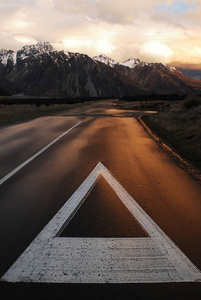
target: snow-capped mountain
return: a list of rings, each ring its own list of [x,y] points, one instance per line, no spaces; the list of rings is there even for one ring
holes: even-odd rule
[[[16,52],[9,50],[1,50],[0,55],[0,85],[12,93],[23,93],[28,95],[43,96],[56,96],[79,97],[104,97],[121,96],[127,94],[137,94],[142,92],[140,87],[133,80],[129,79],[122,75],[117,75],[115,70],[104,64],[94,60],[86,55],[77,53],[73,53],[66,51],[57,51],[48,43],[40,42],[35,45],[25,46],[20,50]],[[16,57],[15,61],[12,57]]]
[[[131,58],[122,63],[117,62],[111,66],[117,71],[127,77],[133,80],[143,88],[153,93],[173,93],[177,94],[199,93],[201,92],[201,81],[196,80],[186,75],[178,68],[169,65],[165,65],[161,63],[147,63],[135,58]],[[102,60],[102,62],[107,64],[107,61],[113,61],[112,59],[107,57],[106,61]]]
[[[17,57],[23,60],[27,58],[31,55],[38,56],[45,54],[51,55],[52,53],[56,51],[48,42],[41,42],[43,41],[39,42],[35,45],[25,46],[19,51],[17,53]]]
[[[0,63],[5,66],[7,65],[9,61],[13,64],[11,65],[15,65],[16,63],[16,57],[17,53],[11,50],[8,51],[3,49],[1,50],[0,51]]]
[[[38,96],[55,96],[78,97],[116,97],[148,93],[176,93],[183,94],[195,92],[201,92],[201,81],[195,80],[187,76],[178,69],[174,67],[164,65],[160,63],[146,63],[134,58],[120,63],[104,55],[97,56],[92,59],[87,55],[65,51],[56,51],[49,42],[40,42],[35,45],[25,46],[20,50],[16,52],[11,50],[0,50],[0,86],[12,94],[21,93]]]
[[[112,67],[113,67],[116,65],[124,66],[125,67],[132,68],[139,67],[152,66],[156,67],[157,63],[150,63],[139,60],[141,59],[135,58],[130,58],[122,63],[120,63],[114,60],[113,59],[102,54],[102,55],[97,56],[93,57],[94,60],[99,61],[108,65]],[[184,73],[182,73],[180,69],[169,65],[165,65],[161,63],[161,65],[163,65],[168,68],[171,72],[176,72],[180,74],[180,75],[184,75]]]
[[[106,64],[107,65],[111,67],[114,67],[115,64],[119,64],[119,63],[112,59],[108,57],[103,54],[101,54],[101,55],[93,57],[94,62],[95,61],[98,61]]]
[[[139,59],[131,58],[125,61],[126,62],[121,63],[121,65],[126,67],[133,68],[141,63],[141,61]]]
[[[31,57],[35,59],[40,58],[41,60],[48,56],[53,57],[59,53],[62,55],[64,54],[65,55],[64,59],[67,60],[71,57],[77,55],[75,54],[67,51],[63,51],[59,52],[53,48],[51,44],[48,42],[39,41],[36,45],[26,45],[20,50],[16,52],[9,50],[1,49],[0,52],[0,68],[5,67],[9,65],[15,66],[20,60],[24,60],[32,58]]]
[[[6,66],[9,64],[15,66],[17,62],[17,59],[19,59],[23,60],[31,56],[31,55],[36,56],[36,57],[45,53],[49,55],[51,55],[52,52],[57,51],[47,42],[39,42],[35,45],[25,46],[20,50],[16,52],[9,50],[1,49],[0,52],[0,64],[4,65],[2,66]]]
[[[93,57],[93,60],[98,61],[110,66],[110,67],[114,67],[116,65],[121,65],[125,67],[133,68],[138,65],[140,64],[143,65],[148,64],[145,62],[141,62],[139,59],[131,58],[122,63],[120,63],[107,56],[103,54],[101,54],[101,55]]]

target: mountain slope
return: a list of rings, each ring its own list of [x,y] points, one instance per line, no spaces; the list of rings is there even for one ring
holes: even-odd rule
[[[149,63],[143,62],[138,59],[130,59],[122,63],[115,63],[113,66],[118,72],[129,78],[133,80],[137,83],[143,88],[148,90],[153,93],[164,94],[164,93],[171,94],[177,93],[182,94],[201,93],[201,81],[192,78],[183,73],[180,69],[159,63]],[[109,59],[107,57],[107,62]],[[97,57],[94,58],[97,59]]]
[[[181,71],[192,78],[197,80],[201,80],[201,63],[199,64],[190,63],[186,63],[172,62],[171,65],[173,65],[180,69]]]
[[[111,67],[93,60],[85,54],[73,53],[65,51],[56,51],[49,43],[39,42],[38,44],[30,46],[25,46],[16,53],[12,51],[1,50],[0,55],[0,75],[13,84],[13,89],[17,89],[21,93],[37,96],[56,96],[79,97],[117,97],[128,94],[133,94],[142,93],[141,87],[133,82],[133,80],[126,77],[122,74],[118,74],[118,72]]]
[[[0,96],[10,96],[10,92],[9,94],[5,89],[0,86]]]
[[[107,65],[111,67],[114,67],[115,64],[119,64],[119,63],[110,58],[103,54],[101,54],[101,55],[93,57],[94,62],[95,61],[98,61],[106,64]]]
[[[87,97],[121,97],[121,96],[152,93],[165,93],[169,94],[174,93],[184,94],[195,93],[201,93],[201,81],[195,80],[181,72],[179,69],[159,63],[150,63],[142,62],[138,59],[130,59],[122,63],[117,62],[110,58],[104,55],[97,56],[92,59],[87,55],[65,51],[57,51],[48,42],[40,42],[35,45],[25,46],[20,50],[16,52],[9,50],[0,50],[0,86],[7,90],[12,94],[21,94],[37,96]]]
[[[120,71],[127,75],[128,77],[133,79],[137,82],[144,88],[148,89],[155,93],[189,93],[193,92],[195,86],[191,85],[190,79],[182,73],[177,70],[172,70],[160,63],[153,64],[147,64],[142,66],[140,65],[135,66],[135,68],[130,68],[126,70],[121,69]],[[201,91],[201,81],[198,85]]]

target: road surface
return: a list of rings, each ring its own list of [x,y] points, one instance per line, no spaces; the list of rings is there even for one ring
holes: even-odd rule
[[[0,135],[0,236],[1,243],[0,252],[0,277],[6,272],[79,187],[100,162],[109,170],[125,190],[157,225],[179,248],[197,268],[201,270],[201,186],[171,160],[146,133],[135,117],[141,113],[130,111],[123,111],[115,108],[112,101],[105,101],[86,105],[55,115],[40,118],[24,123],[1,128]],[[13,299],[25,295],[34,298],[39,293],[47,297],[54,297],[58,295],[62,299],[66,293],[74,299],[82,294],[88,299],[93,295],[93,299],[117,299],[123,297],[134,296],[138,299],[163,297],[179,299],[197,298],[201,291],[200,283],[186,283],[124,284],[79,284],[13,283],[1,282],[0,287],[8,299],[12,293]],[[74,222],[60,234],[64,237],[146,237],[148,233],[136,222],[129,221],[130,215],[126,213],[120,203],[115,207],[118,200],[105,181],[101,179],[93,189],[86,202],[75,217]],[[97,201],[92,208],[93,198],[97,198]]]

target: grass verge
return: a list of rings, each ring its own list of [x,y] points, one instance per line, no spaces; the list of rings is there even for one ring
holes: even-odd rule
[[[193,164],[197,168],[201,171],[201,105],[188,109],[184,109],[181,104],[173,104],[170,109],[156,114],[143,116],[142,119],[147,126],[157,135],[165,142],[169,145],[184,158]]]

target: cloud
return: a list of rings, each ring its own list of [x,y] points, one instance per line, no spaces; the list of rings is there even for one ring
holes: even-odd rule
[[[84,0],[86,1],[78,0],[55,0],[54,2],[55,8],[56,8],[63,12],[76,14],[81,16],[85,15],[89,18],[96,19],[106,22],[110,23],[127,24],[131,23],[138,17],[139,13],[145,13],[146,11],[153,10],[155,4],[159,4],[162,0],[156,0],[152,1],[148,0],[142,0],[144,1],[138,0],[133,1],[131,0],[110,0],[106,1],[100,0]]]
[[[113,44],[106,40],[102,39],[98,39],[94,40],[90,39],[63,39],[60,45],[61,47],[61,45],[66,48],[71,50],[73,52],[82,52],[87,53],[89,51],[89,47],[91,49],[91,53],[106,53],[108,54],[115,50],[115,48]]]
[[[45,7],[45,8],[52,7],[50,8],[54,7],[54,0],[36,0],[36,1],[38,5],[38,6]]]
[[[174,16],[175,15],[168,11],[165,12],[165,11],[160,12],[156,11],[151,15],[150,20],[154,23],[159,23],[158,26],[160,26],[162,24],[169,27],[178,28],[186,29],[186,27],[185,23],[182,22],[182,19],[179,18]]]
[[[175,1],[170,4],[163,4],[158,6],[157,9],[157,10],[162,11],[168,11],[173,12],[177,14],[182,14],[188,11],[196,8],[196,5],[193,3],[187,3],[187,1]]]
[[[174,58],[173,56],[174,61],[185,63],[188,64],[186,63],[196,64],[196,63],[200,64],[201,60],[200,58],[201,56],[201,43],[200,41],[196,42],[194,41],[187,43],[186,44],[183,40],[178,47],[178,45],[175,46],[175,53]]]
[[[173,56],[174,52],[164,43],[162,43],[158,41],[152,40],[154,41],[147,42],[142,45],[141,51],[142,55],[149,56],[153,58],[155,62],[156,58],[159,62],[160,60],[161,59],[168,59]]]
[[[25,43],[30,44],[40,40],[49,41],[56,49],[60,50],[64,49],[69,51],[86,53],[90,56],[97,55],[103,53],[110,56],[116,60],[123,61],[131,57],[135,57],[147,61],[157,61],[168,62],[169,59],[174,60],[185,61],[189,59],[200,60],[198,50],[201,46],[200,38],[201,34],[200,18],[201,12],[201,4],[200,0],[183,0],[178,1],[174,0],[134,0],[109,0],[107,1],[99,0],[7,0],[0,4],[0,29],[1,47],[17,50],[21,48]],[[183,3],[185,10],[176,13],[176,5],[178,2]],[[189,9],[193,3],[196,9]]]
[[[24,45],[31,44],[36,44],[37,42],[33,37],[29,36],[24,36],[16,35],[15,38],[16,40]]]

